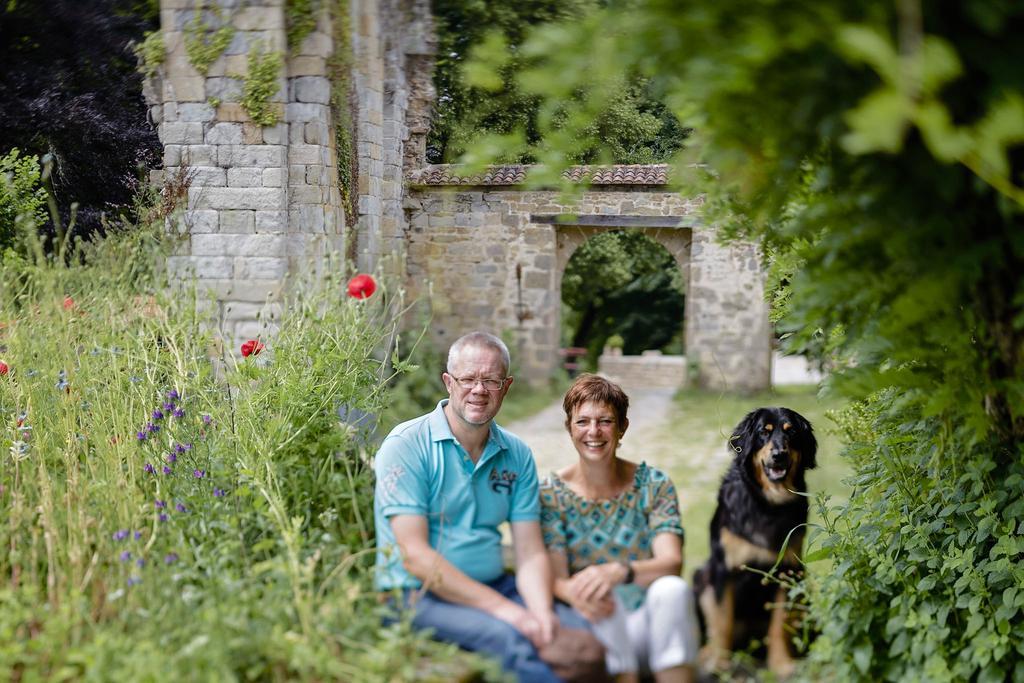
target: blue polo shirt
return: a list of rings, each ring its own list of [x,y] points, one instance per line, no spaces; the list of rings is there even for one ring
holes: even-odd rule
[[[392,516],[404,514],[426,516],[429,532],[429,544],[450,562],[473,579],[483,582],[495,580],[504,572],[499,525],[505,521],[539,521],[540,511],[536,466],[529,448],[519,439],[491,422],[489,437],[479,461],[474,465],[467,452],[455,439],[443,411],[446,398],[429,414],[398,425],[385,439],[375,457],[376,486],[374,504],[377,539],[376,584],[378,590],[420,587],[421,582],[405,570],[389,521]]]

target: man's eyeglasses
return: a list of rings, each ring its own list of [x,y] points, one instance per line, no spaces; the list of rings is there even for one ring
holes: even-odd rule
[[[498,391],[504,386],[508,378],[499,379],[485,378],[460,378],[450,375],[455,382],[463,389],[470,390],[474,388],[479,382],[486,391]]]

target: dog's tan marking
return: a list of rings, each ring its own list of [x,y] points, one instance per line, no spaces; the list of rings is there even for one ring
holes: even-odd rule
[[[794,671],[795,667],[793,656],[790,650],[789,637],[787,633],[787,628],[791,613],[787,607],[787,595],[784,586],[779,586],[776,592],[774,604],[770,606],[771,612],[771,617],[766,639],[768,665],[771,671],[781,678],[789,677]]]
[[[778,557],[779,549],[772,549],[757,545],[723,527],[720,530],[719,540],[724,550],[726,567],[731,570],[747,565],[761,564],[774,565]],[[799,530],[792,535],[783,560],[787,565],[798,565],[803,535]]]
[[[727,581],[724,587],[721,603],[716,598],[714,587],[709,585],[703,591],[699,597],[699,605],[704,615],[707,627],[707,644],[701,652],[701,658],[705,666],[712,669],[724,669],[728,667],[729,654],[732,648],[735,613],[734,596],[732,581]]]
[[[774,425],[771,423],[765,423],[763,427],[765,430],[770,432],[774,430]]]
[[[771,454],[771,444],[766,444],[754,454],[754,469],[755,477],[767,500],[775,505],[793,501],[798,495],[792,492],[796,490],[795,480],[796,473],[801,464],[802,457],[799,451],[790,448],[790,465],[786,477],[778,482],[770,481],[764,471],[764,467]]]
[[[793,426],[789,423],[787,422],[782,425],[783,432],[788,430]]]

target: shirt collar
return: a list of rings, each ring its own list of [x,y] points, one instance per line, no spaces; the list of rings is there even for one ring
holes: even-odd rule
[[[450,399],[445,398],[439,401],[436,407],[428,416],[432,441],[456,440],[443,410]],[[484,448],[484,453],[487,454],[492,451],[506,450],[508,446],[504,431],[492,420],[490,424],[488,440]]]

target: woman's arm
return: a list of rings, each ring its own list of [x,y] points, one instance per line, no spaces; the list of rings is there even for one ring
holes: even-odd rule
[[[633,582],[645,588],[662,576],[672,575],[677,576],[681,575],[683,567],[683,545],[682,538],[675,533],[663,532],[656,535],[652,543],[652,558],[630,562],[634,572],[634,578]]]
[[[567,557],[564,553],[554,550],[548,550],[554,576],[554,587],[553,591],[556,598],[570,605],[589,621],[595,623],[612,615],[615,608],[614,600],[610,594],[602,597],[592,598],[585,598],[576,588],[576,584],[569,574]]]

